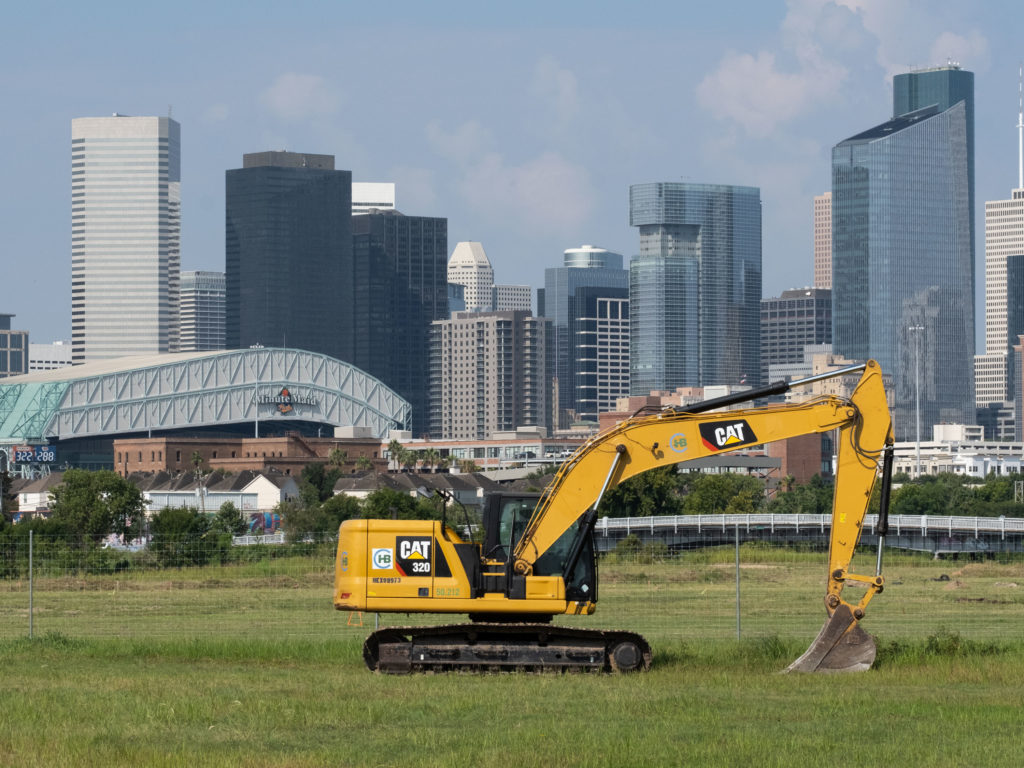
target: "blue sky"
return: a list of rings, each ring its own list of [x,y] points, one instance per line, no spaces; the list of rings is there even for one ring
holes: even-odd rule
[[[0,135],[6,150],[0,159],[0,309],[41,343],[70,335],[70,120],[78,116],[172,114],[182,125],[182,268],[224,269],[224,170],[241,166],[242,153],[273,149],[332,154],[356,181],[395,181],[400,211],[448,218],[450,249],[459,240],[481,240],[501,282],[542,285],[544,268],[561,265],[562,250],[588,242],[631,256],[638,238],[628,224],[628,187],[633,183],[682,180],[759,186],[763,202],[764,295],[809,284],[812,278],[811,197],[828,189],[831,145],[890,117],[892,74],[956,60],[976,74],[977,222],[982,233],[984,200],[1008,197],[1017,180],[1017,79],[1024,48],[1024,16],[1018,2],[1003,1],[805,0],[703,3],[518,2],[514,4],[397,1],[385,3],[38,3],[7,10],[0,34]],[[984,239],[979,236],[977,259],[980,286]]]

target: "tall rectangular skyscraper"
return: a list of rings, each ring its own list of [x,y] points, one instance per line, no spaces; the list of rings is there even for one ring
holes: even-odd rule
[[[830,191],[813,198],[813,220],[814,262],[813,266],[814,282],[814,288],[831,289],[832,285],[832,193]]]
[[[351,172],[334,170],[334,156],[283,152],[267,152],[243,155],[243,168],[226,171],[226,343],[229,350],[259,345],[303,349],[351,362],[353,351],[342,330],[352,326],[353,290],[351,276],[352,260]]]
[[[590,245],[564,250],[562,267],[545,268],[544,315],[552,320],[552,339],[558,395],[556,418],[560,427],[569,427],[568,416],[572,416],[574,420],[597,423],[599,410],[597,384],[599,380],[606,381],[611,367],[616,367],[616,382],[624,380],[618,369],[621,360],[614,361],[597,353],[599,306],[600,299],[613,299],[626,301],[625,318],[620,308],[616,308],[616,319],[624,322],[628,330],[629,272],[623,268],[623,255]],[[628,358],[629,346],[627,338],[620,352],[624,351]]]
[[[431,374],[430,378],[431,418],[430,435],[442,439],[489,439],[495,431],[510,431],[526,425],[550,429],[549,362],[546,341],[551,322],[522,311],[499,312],[457,312],[448,319],[433,322],[431,332]]]
[[[682,183],[648,183],[630,187],[630,224],[640,230],[640,247],[630,264],[630,391],[635,395],[684,386],[702,386],[716,384],[758,384],[760,376],[761,226],[760,190],[755,187]]]
[[[72,119],[72,354],[74,363],[132,355],[163,353],[177,349],[180,260],[180,125],[170,117],[132,117],[118,116]]]
[[[920,402],[921,430],[926,435],[933,423],[974,423],[974,278],[971,230],[968,100],[962,99],[944,108],[935,102],[851,137],[833,147],[833,343],[836,353],[855,359],[875,358],[893,376],[896,439],[914,439],[917,434],[915,410]],[[897,82],[897,110],[905,105],[899,94],[914,91],[915,78]]]
[[[447,245],[447,218],[407,216],[397,211],[377,211],[353,217],[353,269],[351,280],[354,286],[352,324],[343,331],[348,345],[353,349],[352,357],[347,361],[383,382],[409,401],[412,411],[410,428],[417,437],[429,430],[430,329],[432,321],[448,318]]]
[[[805,359],[805,347],[832,344],[832,295],[830,290],[820,288],[786,289],[779,297],[764,298],[761,303],[761,376],[763,384],[777,380],[778,373],[772,373],[772,367],[790,366],[803,363]]]

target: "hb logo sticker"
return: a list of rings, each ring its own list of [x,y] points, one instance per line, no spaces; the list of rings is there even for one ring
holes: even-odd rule
[[[392,548],[374,548],[372,551],[372,567],[376,570],[392,570],[394,559]]]

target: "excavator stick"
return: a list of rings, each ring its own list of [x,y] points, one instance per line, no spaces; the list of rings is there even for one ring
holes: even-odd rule
[[[786,672],[835,672],[864,671],[870,668],[876,656],[876,648],[874,638],[861,628],[849,605],[842,603],[825,623],[817,637],[805,653],[787,667]]]

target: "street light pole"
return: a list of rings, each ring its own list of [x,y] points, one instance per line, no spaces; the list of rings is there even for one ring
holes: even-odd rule
[[[915,343],[915,411],[916,433],[916,477],[920,479],[921,473],[920,444],[920,431],[921,427],[920,416],[920,332],[924,331],[924,327],[919,325],[909,327],[909,331],[914,333]]]

